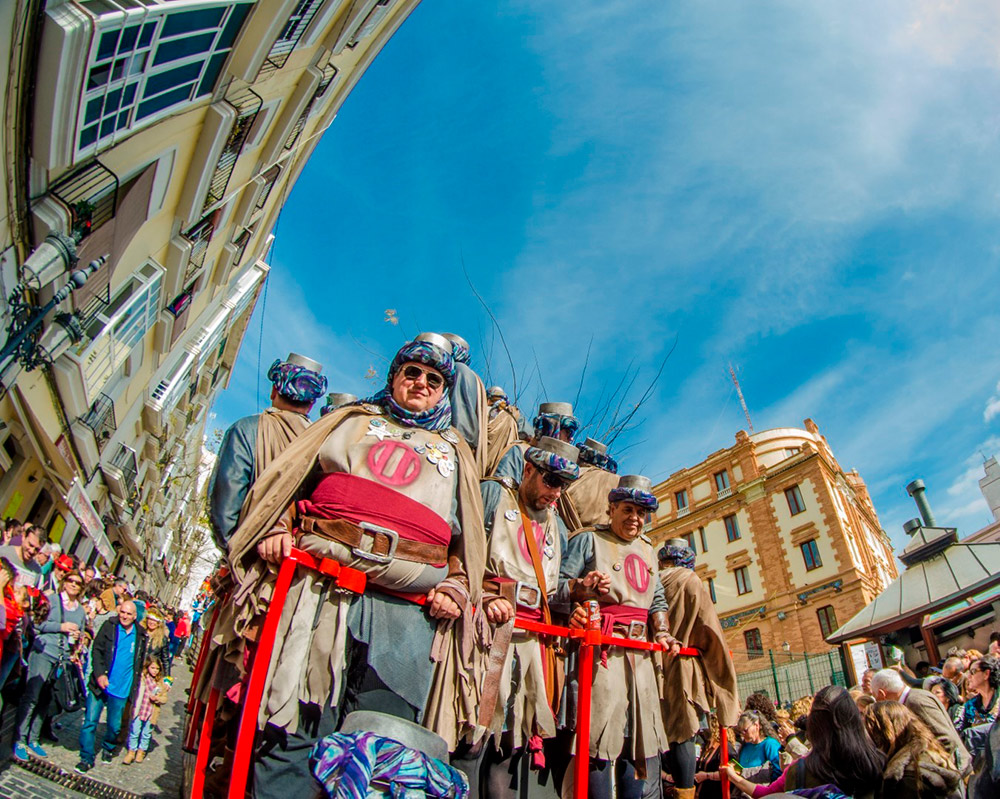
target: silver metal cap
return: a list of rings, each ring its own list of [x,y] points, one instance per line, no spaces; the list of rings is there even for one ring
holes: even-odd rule
[[[338,408],[356,401],[359,398],[355,395],[348,393],[331,393],[327,395],[327,400],[326,405],[334,408]]]
[[[650,479],[644,476],[638,475],[625,475],[620,478],[617,488],[639,489],[646,492],[651,493],[653,487]]]
[[[564,441],[547,436],[542,436],[534,448],[553,453],[573,462],[578,464],[579,451],[577,447]]]
[[[495,397],[504,396],[506,393],[502,387],[498,386],[491,386],[487,391],[487,397]]]
[[[425,332],[415,336],[414,341],[420,341],[432,344],[441,349],[448,354],[452,354],[452,342],[443,335],[432,332]]]
[[[310,370],[317,373],[322,373],[323,366],[318,362],[305,356],[292,352],[288,356],[285,360],[286,363],[290,363]]]
[[[588,447],[596,452],[600,454],[607,454],[607,446],[603,443],[588,437],[584,442],[584,446]]]
[[[685,539],[679,538],[673,538],[666,541],[665,544],[666,546],[690,548],[689,542]]]
[[[456,334],[449,333],[442,334],[445,338],[461,347],[463,347],[467,350],[470,349],[469,344],[464,338]]]
[[[558,414],[564,416],[573,416],[573,411],[572,404],[564,402],[545,402],[540,404],[539,409],[539,414]]]

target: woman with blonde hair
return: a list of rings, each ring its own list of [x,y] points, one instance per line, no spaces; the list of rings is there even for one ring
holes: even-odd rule
[[[148,637],[147,656],[155,659],[160,663],[162,676],[169,676],[170,652],[170,639],[167,628],[158,612],[151,610],[147,614],[144,622],[146,627]]]
[[[949,756],[928,727],[907,708],[896,701],[881,701],[868,708],[865,716],[866,728],[873,742],[886,755],[887,759],[878,796],[899,799],[943,798],[956,799],[964,795],[961,777]]]

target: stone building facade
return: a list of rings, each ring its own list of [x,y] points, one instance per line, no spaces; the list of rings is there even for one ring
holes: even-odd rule
[[[50,234],[71,238],[82,267],[104,255],[108,259],[84,284],[45,315],[35,363],[8,358],[0,366],[0,512],[41,526],[68,551],[167,596],[178,558],[197,529],[202,501],[196,496],[206,417],[216,395],[227,385],[250,318],[266,281],[273,230],[286,197],[352,88],[420,0],[14,0],[0,4],[0,64],[6,67],[1,106],[0,297],[0,328],[24,317],[19,309],[43,306],[69,279],[70,263],[36,275],[39,249]]]
[[[857,471],[844,471],[813,421],[806,419],[804,429],[782,428],[751,434],[739,431],[734,446],[712,453],[703,462],[675,473],[654,488],[661,504],[650,528],[655,545],[671,538],[686,538],[697,553],[696,568],[713,598],[732,650],[745,655],[737,663],[752,662],[767,652],[820,653],[833,649],[823,639],[870,601],[897,576],[892,550],[864,483]]]

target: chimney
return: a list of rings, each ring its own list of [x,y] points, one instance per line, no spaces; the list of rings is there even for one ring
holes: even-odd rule
[[[906,489],[908,494],[913,497],[917,506],[925,527],[936,527],[936,521],[925,494],[925,486],[922,480],[916,479],[909,484]]]

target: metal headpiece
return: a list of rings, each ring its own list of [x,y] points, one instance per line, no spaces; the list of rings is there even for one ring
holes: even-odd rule
[[[652,493],[652,483],[650,479],[644,476],[638,475],[623,475],[620,479],[617,488],[628,489],[637,489],[645,492]]]
[[[555,454],[574,463],[578,463],[579,452],[578,448],[571,444],[555,438],[547,436],[542,436],[534,448]]]
[[[422,341],[436,346],[451,355],[453,349],[451,340],[445,336],[434,332],[425,332],[417,335],[413,341]]]
[[[545,402],[540,404],[539,409],[539,414],[557,414],[572,417],[573,413],[572,403],[563,402]]]
[[[455,344],[467,350],[469,349],[469,343],[462,337],[456,334],[450,333],[443,333],[443,337]]]
[[[288,363],[303,367],[318,374],[322,372],[323,366],[319,362],[297,353],[291,352],[285,360],[285,363]]]
[[[607,446],[603,443],[588,437],[585,440],[583,446],[589,447],[591,449],[600,454],[607,454]]]

